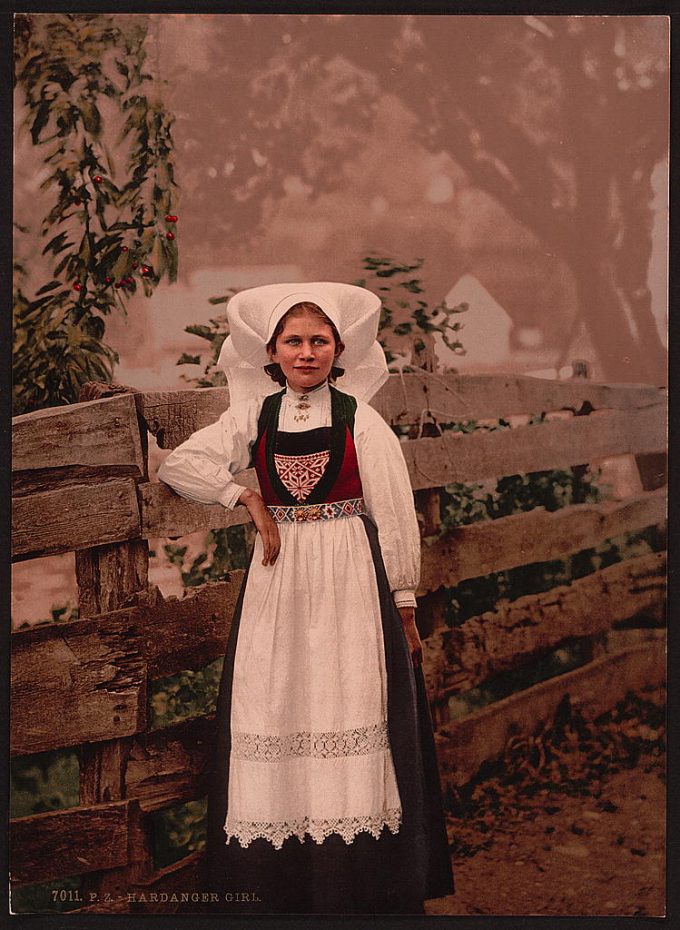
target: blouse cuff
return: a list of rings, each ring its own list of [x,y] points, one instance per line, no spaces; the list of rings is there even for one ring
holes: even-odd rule
[[[217,499],[219,503],[229,510],[233,510],[237,505],[239,497],[244,490],[244,486],[239,485],[235,482],[231,481],[221,492]]]
[[[416,607],[417,603],[414,591],[407,589],[404,589],[392,591],[395,604],[398,607]]]

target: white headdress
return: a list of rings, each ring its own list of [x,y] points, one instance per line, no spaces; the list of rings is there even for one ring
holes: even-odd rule
[[[376,339],[378,329],[381,301],[376,294],[359,286],[333,282],[311,282],[264,285],[241,291],[228,300],[227,310],[230,332],[221,350],[217,365],[226,373],[232,403],[273,393],[279,388],[264,370],[264,366],[270,363],[265,347],[281,317],[296,303],[307,301],[318,305],[335,325],[345,346],[338,363],[345,373],[337,384],[341,390],[362,400],[368,401],[389,377],[384,351]]]

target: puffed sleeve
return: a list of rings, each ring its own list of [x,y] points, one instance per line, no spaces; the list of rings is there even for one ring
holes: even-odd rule
[[[260,406],[255,400],[229,407],[215,423],[196,431],[184,442],[175,448],[163,462],[158,471],[158,478],[185,498],[201,503],[219,503],[228,509],[234,509],[244,488],[233,480],[233,474],[249,467],[251,447],[257,435],[257,420]]]
[[[416,606],[415,592],[420,579],[420,536],[410,479],[399,440],[381,416],[367,404],[359,402],[356,410],[354,436],[366,510],[377,526],[380,546],[390,587],[397,606]]]

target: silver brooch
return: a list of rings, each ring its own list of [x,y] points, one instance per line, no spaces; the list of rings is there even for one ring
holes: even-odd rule
[[[304,394],[299,397],[298,401],[295,405],[295,409],[299,411],[306,411],[311,408],[311,404],[309,403],[307,394]],[[309,419],[309,412],[299,412],[301,413],[295,414],[293,418],[295,422],[301,422]]]

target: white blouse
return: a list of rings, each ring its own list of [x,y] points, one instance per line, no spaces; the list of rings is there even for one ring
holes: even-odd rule
[[[415,596],[420,574],[420,536],[408,471],[398,439],[380,415],[366,403],[358,400],[355,418],[354,437],[366,511],[376,525],[388,580],[397,606],[416,606]],[[256,436],[262,398],[235,405],[227,409],[216,422],[197,431],[169,454],[158,471],[158,478],[187,499],[207,504],[220,503],[228,509],[234,509],[244,488],[235,481],[233,475],[249,467],[251,449]],[[325,382],[321,387],[307,393],[309,408],[298,410],[299,395],[287,387],[279,416],[279,429],[285,431],[302,431],[331,425],[330,389]]]

